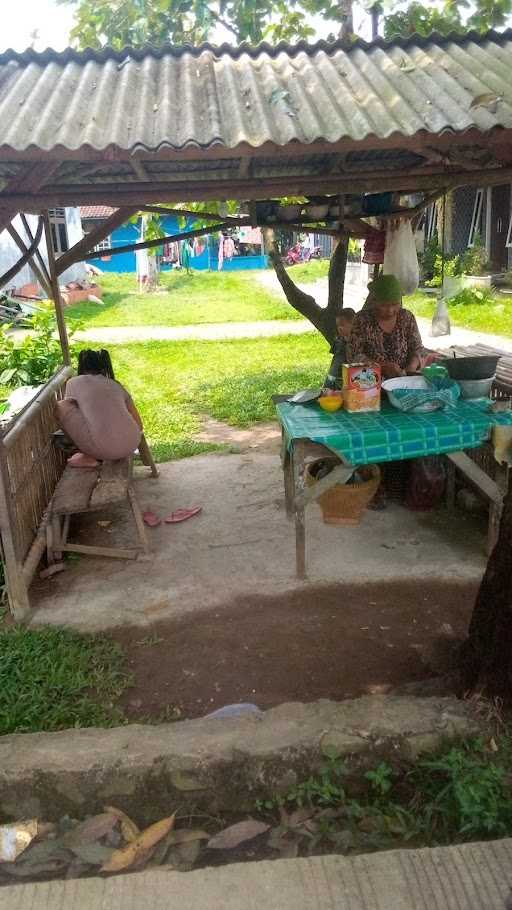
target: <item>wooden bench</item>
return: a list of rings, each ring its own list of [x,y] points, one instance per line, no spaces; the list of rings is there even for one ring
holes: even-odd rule
[[[75,468],[67,466],[56,488],[48,509],[46,525],[46,536],[47,554],[49,570],[60,560],[63,552],[131,559],[136,558],[140,551],[148,554],[150,550],[141,511],[133,487],[133,459],[129,457],[118,461],[105,461],[94,468]],[[131,548],[111,547],[69,543],[68,539],[71,519],[73,515],[93,512],[121,502],[128,502],[133,516],[138,537],[138,544]]]

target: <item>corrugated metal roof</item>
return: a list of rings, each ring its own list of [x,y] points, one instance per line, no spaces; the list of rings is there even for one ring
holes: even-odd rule
[[[80,207],[80,215],[83,220],[102,219],[106,219],[116,211],[116,209],[110,206],[102,205],[86,205]]]
[[[437,134],[450,130],[460,134],[473,128],[486,132],[497,127],[512,128],[512,31],[499,34],[418,38],[368,44],[358,41],[349,48],[342,42],[249,47],[172,47],[92,51],[7,52],[0,56],[0,145],[17,151],[91,148],[98,151],[111,147],[130,152],[221,146],[231,150],[244,143],[257,149],[268,142],[281,146],[293,143],[337,142],[347,139],[358,142],[370,137],[386,138],[395,134],[409,138],[421,132]],[[474,104],[483,95],[497,95],[497,103]]]

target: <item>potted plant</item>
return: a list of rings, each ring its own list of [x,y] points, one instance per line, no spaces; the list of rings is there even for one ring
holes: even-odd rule
[[[463,277],[463,287],[486,288],[490,288],[492,283],[490,265],[485,247],[480,236],[476,235],[474,241],[473,246],[468,248],[461,261],[461,269]]]
[[[459,255],[445,262],[443,288],[443,297],[448,298],[454,296],[460,292],[464,285],[464,280],[461,271],[461,264]]]

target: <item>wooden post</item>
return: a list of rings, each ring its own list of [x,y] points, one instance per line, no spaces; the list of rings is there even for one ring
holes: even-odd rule
[[[56,267],[56,261],[54,253],[50,222],[48,211],[45,211],[43,215],[45,233],[48,259],[51,288],[55,309],[60,341],[63,357],[63,361],[65,365],[70,365],[70,358],[69,343],[65,321],[63,301],[61,296],[58,277]]]
[[[0,439],[0,530],[1,548],[4,564],[10,610],[14,618],[19,621],[24,619],[30,611],[30,603],[28,595],[28,588],[24,580],[21,563],[18,558],[14,536],[14,530],[16,523],[12,502],[6,452],[3,443]]]
[[[305,445],[304,440],[298,440],[294,445],[291,456],[293,465],[294,489],[295,525],[296,539],[296,571],[298,579],[304,579],[306,575],[305,529],[304,483],[305,459]]]

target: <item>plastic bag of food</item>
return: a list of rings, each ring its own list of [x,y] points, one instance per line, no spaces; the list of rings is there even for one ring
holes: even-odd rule
[[[389,222],[386,233],[386,242],[383,266],[383,274],[393,274],[400,283],[404,296],[415,292],[419,284],[419,267],[416,246],[410,220],[404,220],[399,222]]]

